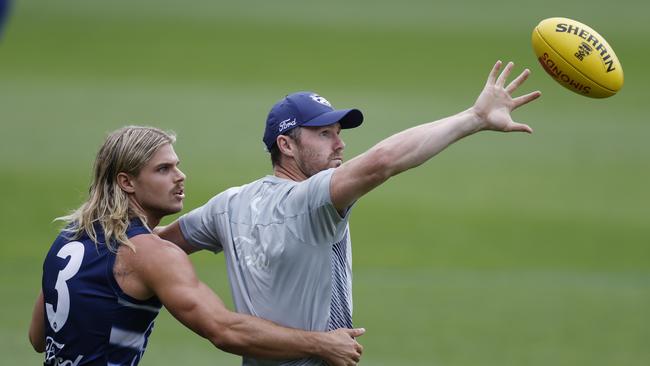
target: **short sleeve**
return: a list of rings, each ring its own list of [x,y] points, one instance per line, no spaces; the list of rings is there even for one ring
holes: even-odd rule
[[[326,243],[331,244],[342,239],[347,225],[350,210],[346,211],[345,215],[341,216],[334,206],[331,200],[330,183],[334,169],[329,169],[318,173],[306,180],[295,185],[283,203],[289,212],[299,213],[292,222],[296,226],[288,228],[299,234],[306,242]]]
[[[218,235],[219,231],[220,219],[224,211],[221,203],[225,194],[225,192],[212,198],[205,204],[193,210],[179,218],[179,223],[183,237],[192,245],[200,249],[204,249],[219,253],[223,248]]]

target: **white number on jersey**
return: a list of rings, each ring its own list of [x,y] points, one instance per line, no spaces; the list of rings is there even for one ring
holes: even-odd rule
[[[64,259],[70,257],[68,264],[59,272],[55,286],[57,293],[57,302],[55,311],[52,304],[46,303],[47,318],[53,330],[57,332],[63,327],[68,318],[70,307],[70,300],[68,287],[66,282],[77,274],[82,262],[84,254],[84,245],[78,241],[74,241],[67,244],[62,247],[57,254],[57,256]]]

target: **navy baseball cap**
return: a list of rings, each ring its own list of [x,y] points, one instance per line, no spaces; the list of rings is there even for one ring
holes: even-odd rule
[[[288,95],[273,106],[270,111],[267,118],[263,141],[269,151],[276,142],[277,137],[299,126],[326,126],[334,124],[338,122],[343,129],[359,127],[363,121],[363,115],[361,111],[357,109],[346,109],[336,110],[332,106],[326,99],[316,93],[307,91],[303,91]]]

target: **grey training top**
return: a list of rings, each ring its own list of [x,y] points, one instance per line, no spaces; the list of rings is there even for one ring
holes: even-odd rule
[[[315,331],[322,331],[351,326],[352,301],[351,286],[351,254],[348,221],[350,210],[342,218],[332,204],[330,194],[330,182],[334,168],[320,172],[301,183],[273,176],[267,176],[244,186],[229,189],[215,196],[205,204],[180,218],[180,225],[184,238],[194,246],[216,252],[224,251],[236,311],[264,318],[285,326]],[[279,362],[244,357],[243,365],[322,365],[321,360],[309,359]]]

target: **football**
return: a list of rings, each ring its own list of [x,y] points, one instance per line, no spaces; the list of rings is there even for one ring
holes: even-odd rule
[[[603,37],[589,26],[567,18],[555,17],[542,20],[534,29],[532,33],[532,45],[538,60],[546,72],[565,88],[584,96],[595,98],[602,98],[609,97],[615,94],[622,88],[624,79],[622,67],[613,49]]]

